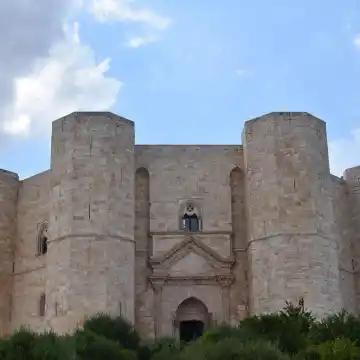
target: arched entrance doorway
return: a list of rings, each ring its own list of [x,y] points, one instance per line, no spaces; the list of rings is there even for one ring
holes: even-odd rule
[[[176,312],[176,319],[175,326],[177,327],[176,331],[178,335],[180,340],[186,342],[194,340],[201,336],[209,324],[209,314],[208,310],[206,306],[203,302],[196,298],[190,297],[182,302],[179,306]]]

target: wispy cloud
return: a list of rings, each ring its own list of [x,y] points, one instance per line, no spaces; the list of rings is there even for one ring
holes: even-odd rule
[[[244,79],[251,76],[251,72],[249,70],[243,69],[238,69],[236,70],[236,74],[240,79]]]
[[[356,49],[360,50],[360,34],[356,34],[353,39],[353,43]]]
[[[144,36],[137,36],[131,37],[126,41],[125,45],[132,48],[137,48],[141,46],[155,42],[159,39],[158,38],[157,36],[150,35],[146,35]]]
[[[87,8],[96,20],[104,22],[114,21],[121,22],[136,23],[144,26],[143,34],[137,34],[129,38],[125,45],[134,48],[153,42],[157,41],[161,38],[160,34],[168,28],[172,22],[170,18],[162,15],[151,9],[135,5],[135,0],[89,0]]]
[[[342,176],[345,169],[348,168],[360,165],[360,127],[351,132],[349,136],[334,140],[329,142],[330,169],[333,174],[338,176]]]

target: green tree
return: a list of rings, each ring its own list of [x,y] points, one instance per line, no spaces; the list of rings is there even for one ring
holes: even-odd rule
[[[179,360],[287,360],[289,359],[287,355],[281,353],[276,346],[266,341],[248,342],[239,342],[236,338],[228,339],[214,343],[206,343],[196,342],[186,347],[179,358]]]
[[[355,360],[360,359],[360,350],[351,340],[343,338],[338,338],[338,339],[326,341],[317,345],[312,346],[306,351],[298,356],[295,360]]]
[[[269,341],[278,344],[280,350],[289,354],[296,354],[302,350],[306,349],[309,345],[309,332],[315,321],[311,313],[305,309],[303,299],[300,299],[298,305],[295,305],[290,302],[286,302],[285,308],[281,311],[277,313],[266,314],[258,316],[251,316],[244,320],[239,326],[240,329],[245,330],[249,334],[256,338],[261,338]]]
[[[89,330],[77,330],[74,335],[75,339],[75,346],[77,358],[79,360],[136,360],[136,356],[134,352],[124,349],[115,341],[108,339]]]
[[[102,336],[106,338],[114,341],[121,345],[122,348],[135,351],[138,350],[140,343],[140,338],[138,334],[132,325],[126,320],[121,317],[117,317],[113,318],[107,314],[101,313],[87,319],[84,323],[83,330],[88,330],[94,333]]]
[[[318,322],[314,323],[309,334],[312,344],[319,344],[331,340],[335,340],[339,338],[345,338],[350,340],[360,347],[360,319],[356,316],[349,313],[344,310],[339,313],[330,315]]]

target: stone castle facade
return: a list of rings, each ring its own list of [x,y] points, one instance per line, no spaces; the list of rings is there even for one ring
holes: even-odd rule
[[[134,145],[134,123],[108,112],[76,112],[53,122],[50,170],[20,181],[17,175],[5,170],[0,170],[0,331],[3,336],[24,323],[37,331],[50,327],[59,332],[69,331],[79,324],[85,316],[98,312],[120,314],[130,320],[145,337],[185,336],[186,331],[200,332],[209,325],[222,322],[236,324],[249,314],[279,310],[287,300],[295,301],[304,296],[305,305],[318,316],[343,309],[359,314],[360,224],[360,166],[346,170],[342,179],[330,174],[325,122],[307,113],[273,113],[245,122],[242,139],[239,132],[239,145]]]

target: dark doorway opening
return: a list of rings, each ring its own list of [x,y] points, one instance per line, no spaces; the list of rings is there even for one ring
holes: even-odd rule
[[[180,324],[180,340],[183,341],[187,342],[195,340],[200,337],[203,333],[204,329],[204,324],[202,321],[194,320],[190,320],[188,321],[181,321]]]

